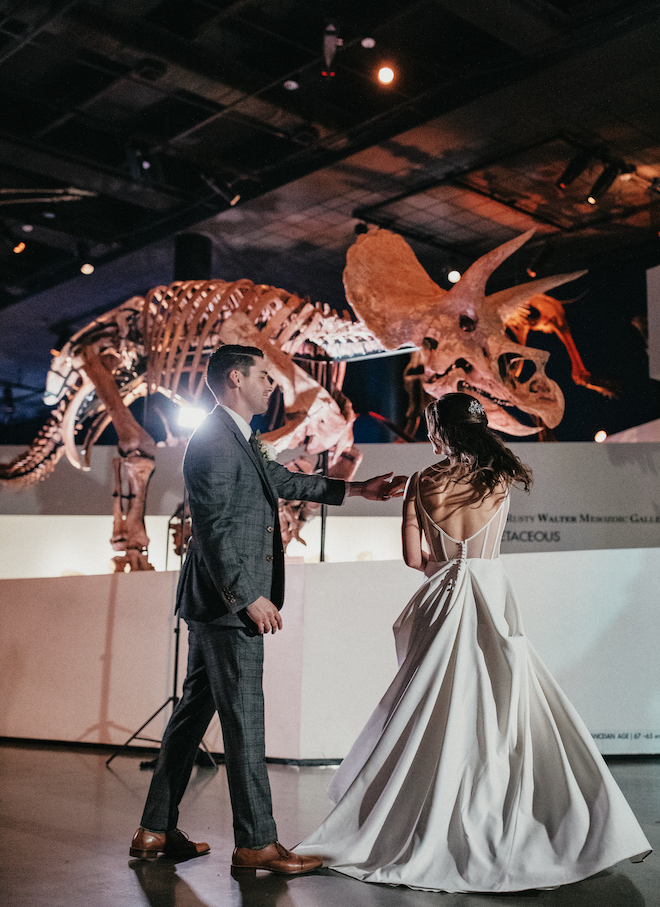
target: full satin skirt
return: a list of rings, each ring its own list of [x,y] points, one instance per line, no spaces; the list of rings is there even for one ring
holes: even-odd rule
[[[460,559],[435,567],[394,625],[400,670],[335,776],[328,795],[337,804],[323,824],[295,849],[297,853],[321,855],[325,865],[360,880],[451,892],[497,892],[552,887],[581,880],[623,859],[645,854],[651,848],[582,721],[524,635],[515,596],[500,560]]]

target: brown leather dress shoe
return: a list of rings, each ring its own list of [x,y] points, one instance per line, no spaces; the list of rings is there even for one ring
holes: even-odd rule
[[[322,859],[314,856],[302,856],[290,852],[277,841],[262,849],[236,848],[233,853],[232,862],[232,870],[265,870],[286,875],[297,875],[310,872],[321,867],[323,863]]]
[[[129,852],[131,857],[149,860],[156,859],[160,852],[170,859],[188,859],[209,853],[211,847],[206,843],[194,843],[184,833],[177,829],[161,833],[151,832],[141,827],[134,834]]]

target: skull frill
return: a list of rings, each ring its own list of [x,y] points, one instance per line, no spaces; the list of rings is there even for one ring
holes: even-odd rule
[[[423,387],[430,396],[438,398],[451,391],[462,391],[475,395],[485,407],[490,427],[514,436],[533,434],[543,425],[552,428],[558,425],[564,413],[564,400],[560,387],[545,374],[548,352],[524,346],[511,339],[506,332],[506,320],[532,296],[581,276],[582,272],[544,278],[486,296],[486,281],[499,265],[531,237],[533,230],[515,238],[477,260],[450,291],[445,291],[432,281],[404,239],[386,230],[376,229],[360,236],[348,252],[344,280],[347,297],[357,314],[389,350],[411,343],[418,348]],[[512,412],[515,408],[536,420],[536,425],[524,425]]]

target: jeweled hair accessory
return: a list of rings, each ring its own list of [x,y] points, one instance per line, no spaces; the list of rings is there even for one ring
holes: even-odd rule
[[[474,399],[470,401],[468,408],[469,413],[473,415],[477,415],[483,418],[487,416],[484,407],[478,400]]]

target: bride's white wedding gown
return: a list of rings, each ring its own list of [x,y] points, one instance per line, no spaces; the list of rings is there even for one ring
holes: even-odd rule
[[[328,795],[337,804],[323,824],[294,850],[298,853],[322,855],[325,865],[360,880],[451,892],[499,892],[558,886],[583,879],[624,859],[645,856],[651,847],[577,712],[564,695],[523,633],[520,611],[498,553],[508,510],[508,495],[486,526],[466,541],[453,540],[429,518],[417,494],[417,510],[433,559],[426,571],[427,578],[393,626],[400,670],[335,776]]]

